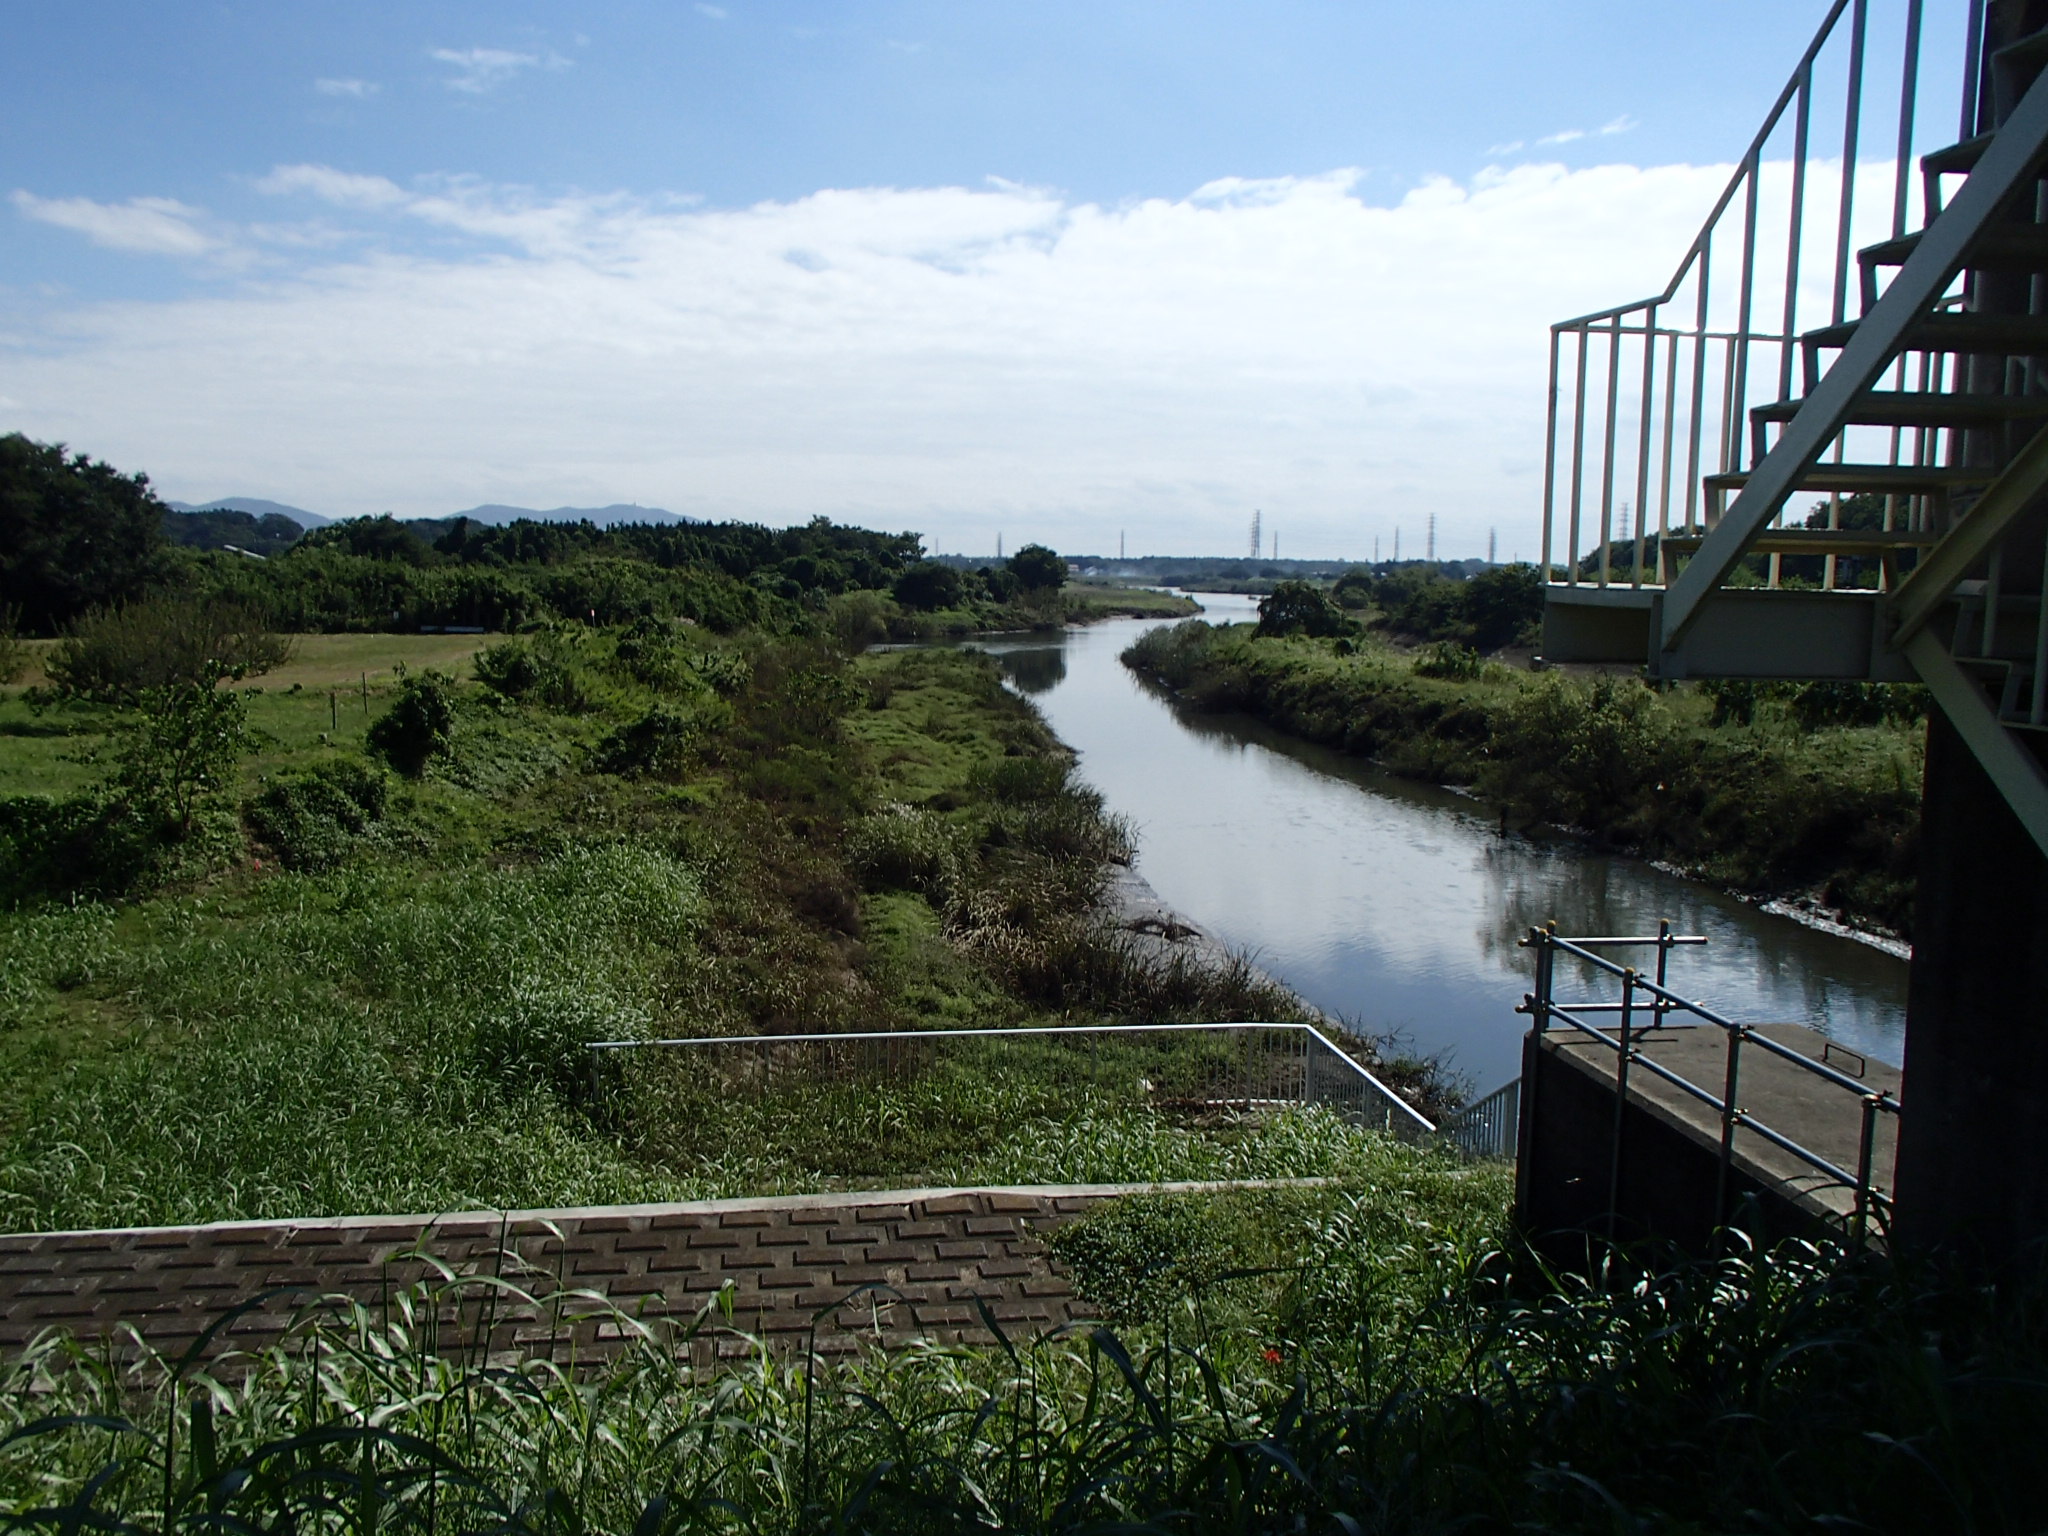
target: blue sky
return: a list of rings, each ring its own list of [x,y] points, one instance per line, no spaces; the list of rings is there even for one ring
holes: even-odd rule
[[[819,513],[927,530],[935,547],[982,551],[995,537],[1160,552],[1234,548],[1253,504],[1282,529],[1282,553],[1342,555],[1437,511],[1446,548],[1530,541],[1545,321],[1659,286],[1824,8],[1760,0],[1541,5],[997,3],[208,6],[14,0],[0,80],[0,427],[67,441],[150,473],[170,496],[265,495],[331,514],[628,501],[777,522]],[[1930,71],[1951,73],[1960,7],[1934,4]]]

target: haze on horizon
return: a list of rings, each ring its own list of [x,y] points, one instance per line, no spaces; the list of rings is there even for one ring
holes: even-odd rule
[[[1255,506],[1289,558],[1362,557],[1401,526],[1405,554],[1434,512],[1443,556],[1534,551],[1548,323],[1660,288],[1824,10],[1819,0],[1420,6],[884,3],[354,4],[256,17],[213,6],[23,0],[0,74],[0,425],[146,471],[169,498],[263,497],[330,515],[439,515],[482,502],[537,506],[642,503],[697,517],[920,528],[934,550],[980,553],[1033,540],[1100,553],[1239,553]],[[1954,79],[1963,5],[1929,5],[1927,79]]]

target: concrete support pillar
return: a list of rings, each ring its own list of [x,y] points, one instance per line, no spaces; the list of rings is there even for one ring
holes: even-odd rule
[[[1997,1263],[2048,1243],[2048,861],[1945,717],[1936,709],[1930,718],[1915,921],[1897,1177],[1897,1240],[1902,1248],[1958,1247]]]

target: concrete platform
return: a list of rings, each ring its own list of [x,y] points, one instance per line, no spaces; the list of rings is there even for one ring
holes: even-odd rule
[[[1533,1088],[1534,1105],[1524,1098],[1523,1218],[1540,1230],[1593,1226],[1615,1209],[1620,1230],[1696,1241],[1712,1230],[1722,1128],[1718,1111],[1636,1063],[1630,1069],[1622,1135],[1622,1188],[1611,1189],[1617,1053],[1611,1028],[1598,1041],[1575,1029],[1555,1026],[1526,1042],[1524,1082]],[[1766,1126],[1853,1174],[1858,1166],[1862,1122],[1861,1096],[1751,1043],[1741,1051],[1737,1106]],[[1749,1128],[1738,1128],[1733,1145],[1732,1196],[1752,1195],[1767,1207],[1767,1226],[1774,1232],[1845,1230],[1854,1207],[1854,1192]],[[1698,1024],[1645,1031],[1633,1036],[1643,1057],[1720,1097],[1726,1078],[1729,1035],[1718,1027]],[[1900,1070],[1851,1052],[1802,1025],[1757,1025],[1754,1032],[1899,1101]],[[1880,1112],[1873,1144],[1873,1186],[1888,1196],[1894,1183],[1899,1117]]]

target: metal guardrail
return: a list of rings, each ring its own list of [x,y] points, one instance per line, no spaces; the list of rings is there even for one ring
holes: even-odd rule
[[[1314,1026],[1290,1023],[1237,1022],[994,1029],[968,1029],[601,1041],[588,1043],[594,1095],[603,1061],[608,1054],[655,1050],[690,1052],[693,1071],[725,1093],[761,1096],[824,1084],[909,1082],[936,1070],[958,1067],[985,1074],[1034,1073],[1083,1091],[1091,1085],[1139,1090],[1152,1103],[1208,1109],[1315,1105],[1332,1109],[1354,1123],[1411,1140],[1434,1134],[1436,1126]]]
[[[1892,1199],[1873,1180],[1876,1122],[1880,1114],[1899,1116],[1902,1105],[1888,1090],[1872,1093],[1861,1081],[1768,1038],[1760,1031],[1679,996],[1666,987],[1668,957],[1672,947],[1706,943],[1705,937],[1673,934],[1667,921],[1655,936],[1566,939],[1555,934],[1554,925],[1532,928],[1522,946],[1536,949],[1536,988],[1516,1011],[1530,1014],[1539,1037],[1555,1019],[1615,1052],[1615,1107],[1608,1204],[1610,1228],[1616,1217],[1622,1170],[1622,1128],[1631,1072],[1640,1068],[1714,1110],[1721,1126],[1715,1212],[1716,1225],[1725,1222],[1737,1129],[1747,1130],[1816,1171],[1826,1182],[1852,1191],[1851,1236],[1860,1245],[1873,1216],[1885,1223]],[[1740,1108],[1741,1065],[1744,1047],[1754,1046],[1859,1099],[1861,1118],[1857,1167],[1850,1171],[1768,1125]],[[1726,1032],[1727,1050],[1724,1082],[1718,1095],[1645,1055],[1642,1036],[1652,1030],[1667,1026],[1673,1014],[1687,1015]],[[1554,994],[1556,956],[1567,954],[1621,983],[1619,1000],[1558,1003]],[[1653,947],[1657,950],[1655,981],[1594,952],[1596,948]],[[1588,1015],[1616,1016],[1619,1025],[1612,1033],[1588,1022]]]
[[[1439,1127],[1439,1134],[1468,1157],[1487,1160],[1513,1160],[1517,1153],[1520,1117],[1521,1078],[1516,1078],[1482,1098],[1460,1109]]]
[[[1912,162],[1926,124],[1929,89],[1921,79],[1922,0],[1836,0],[1663,291],[1552,325],[1540,570],[1566,585],[1664,585],[1671,572],[1669,540],[1698,536],[1717,522],[1726,486],[1711,488],[1702,506],[1703,477],[1734,474],[1765,450],[1762,426],[1745,431],[1752,405],[1789,400],[1812,387],[1813,353],[1795,377],[1805,331],[1848,322],[1858,243],[1908,233]],[[1863,426],[1843,429],[1823,459],[1907,466],[1945,464],[1944,428]],[[1902,353],[1890,388],[1937,392],[1954,387],[1958,358],[1921,352],[1911,364]],[[1939,532],[1938,493],[1887,495],[1886,532]],[[1971,0],[1961,113],[1963,139],[1978,131],[1978,56],[1984,29],[1983,0]],[[1867,211],[1858,208],[1859,181],[1888,169],[1890,185]],[[1858,151],[1869,138],[1880,142],[1891,163],[1865,166]],[[1929,171],[1926,198],[1930,218],[1941,200],[1940,172]],[[1874,269],[1863,271],[1860,288],[1865,310],[1876,302]],[[1841,496],[1829,497],[1828,529],[1839,529]],[[1948,108],[1945,85],[1936,84],[1928,107]],[[1828,555],[1823,585],[1836,585],[1836,558]],[[1778,586],[1779,558],[1771,556],[1769,585]]]

